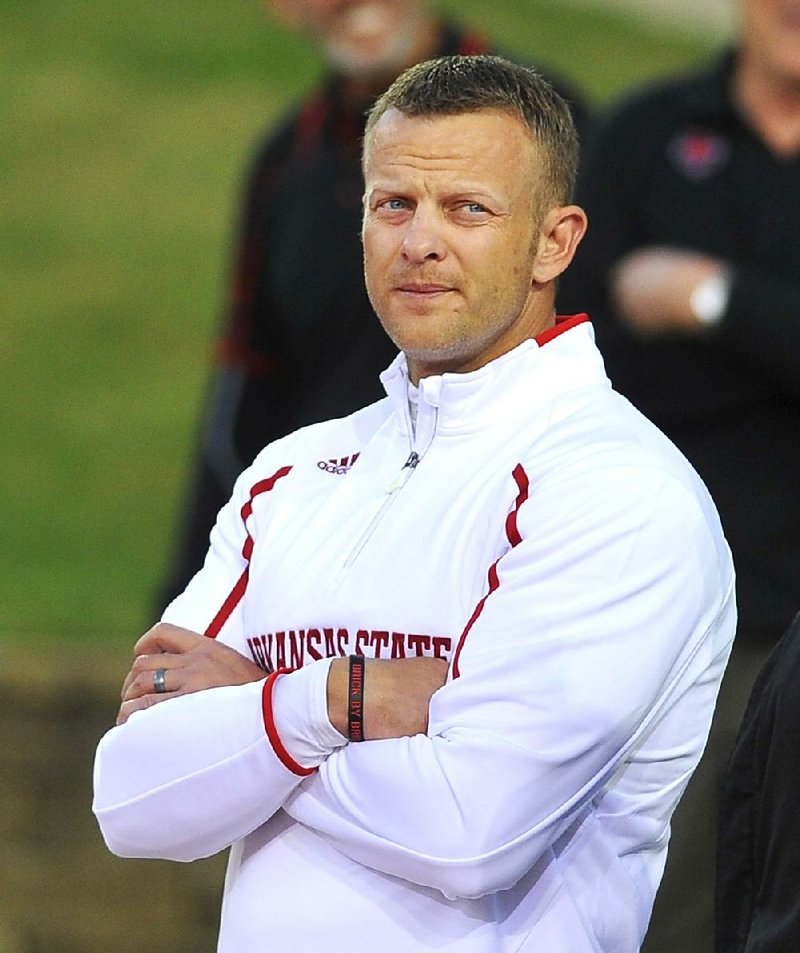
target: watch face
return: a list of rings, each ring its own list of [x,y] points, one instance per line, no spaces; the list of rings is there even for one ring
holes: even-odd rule
[[[690,297],[690,306],[696,318],[700,323],[708,325],[718,323],[723,316],[727,303],[729,292],[729,280],[724,273],[714,273],[699,283],[695,288]]]

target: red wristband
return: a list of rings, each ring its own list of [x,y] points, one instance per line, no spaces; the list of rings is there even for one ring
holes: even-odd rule
[[[363,720],[364,680],[365,658],[361,655],[349,655],[348,701],[348,713],[347,717],[348,731],[348,738],[352,742],[364,741]]]

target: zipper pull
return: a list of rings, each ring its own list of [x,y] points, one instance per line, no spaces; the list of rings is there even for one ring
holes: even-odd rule
[[[387,488],[387,494],[392,494],[402,487],[408,479],[413,471],[416,467],[420,459],[419,455],[416,451],[412,451],[397,476]]]

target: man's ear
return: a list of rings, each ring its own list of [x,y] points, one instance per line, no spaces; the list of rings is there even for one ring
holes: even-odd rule
[[[545,284],[556,279],[571,263],[578,245],[586,232],[588,221],[585,211],[577,205],[554,206],[545,216],[540,232],[538,249],[532,272],[532,282],[540,284]]]

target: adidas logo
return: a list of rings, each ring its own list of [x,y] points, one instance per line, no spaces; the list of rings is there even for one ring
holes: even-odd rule
[[[332,459],[319,461],[317,464],[318,468],[328,473],[342,475],[347,473],[361,454],[357,453],[345,457],[338,460],[334,458]]]

